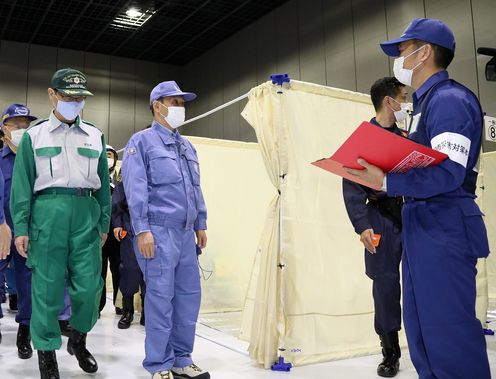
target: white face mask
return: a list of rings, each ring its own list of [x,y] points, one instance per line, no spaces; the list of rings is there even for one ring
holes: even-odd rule
[[[59,100],[58,100],[56,108],[57,112],[61,114],[64,119],[71,121],[75,119],[80,113],[84,107],[85,103],[85,101],[84,100],[80,102],[66,102]]]
[[[164,119],[171,127],[171,128],[176,129],[180,127],[185,121],[185,107],[168,106],[168,114],[169,115],[165,116],[161,113],[160,114]],[[159,102],[161,105],[165,106],[165,105]]]
[[[116,159],[112,158],[107,157],[108,165],[108,166],[111,171],[114,166],[115,164],[115,160]]]
[[[394,75],[398,81],[407,86],[411,86],[412,82],[413,72],[422,62],[420,62],[415,66],[411,69],[406,69],[403,67],[405,59],[417,52],[421,49],[427,45],[424,45],[419,48],[408,55],[404,57],[399,57],[394,60],[393,71]]]
[[[392,98],[391,99],[400,105],[401,109],[399,111],[395,111],[392,109],[396,120],[397,122],[401,122],[405,120],[408,116],[409,112],[411,108],[411,104],[409,103],[401,103]]]
[[[11,137],[10,139],[11,141],[14,146],[18,147],[19,144],[22,137],[26,131],[26,129],[17,129],[10,132]]]

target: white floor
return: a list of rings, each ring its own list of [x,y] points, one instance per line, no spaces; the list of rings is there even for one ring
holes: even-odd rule
[[[364,379],[377,378],[375,371],[380,358],[378,355],[294,368],[290,373],[273,372],[256,367],[246,354],[247,344],[239,341],[233,336],[233,326],[226,320],[225,328],[219,326],[223,319],[234,319],[232,317],[221,315],[207,315],[202,317],[201,322],[209,322],[210,327],[203,324],[198,325],[195,353],[195,360],[198,365],[209,370],[213,379],[276,379],[280,378],[305,379],[316,378],[329,379]],[[63,339],[63,348],[57,353],[61,378],[87,378],[93,376],[97,378],[117,378],[121,379],[134,378],[145,379],[151,376],[141,367],[144,351],[143,347],[144,329],[137,323],[139,316],[135,316],[135,322],[129,330],[117,330],[118,316],[114,316],[113,309],[108,306],[103,312],[102,317],[88,337],[88,347],[95,356],[99,364],[99,372],[94,375],[85,374],[79,368],[75,359],[66,352],[66,338]],[[22,361],[17,357],[15,345],[17,326],[14,320],[14,314],[8,312],[3,304],[5,317],[0,321],[3,340],[0,346],[0,379],[39,378],[36,354],[30,360]],[[397,378],[402,379],[411,379],[418,378],[408,356],[408,351],[403,351],[403,357],[401,361],[401,371]],[[493,373],[496,373],[496,337],[487,337],[489,348],[489,356]]]

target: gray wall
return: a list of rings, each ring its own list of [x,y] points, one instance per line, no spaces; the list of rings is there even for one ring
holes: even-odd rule
[[[148,103],[150,90],[160,81],[175,79],[180,83],[180,68],[174,66],[70,50],[37,45],[31,45],[3,40],[0,45],[0,110],[12,103],[17,102],[27,104],[34,115],[44,118],[48,117],[51,106],[48,99],[47,90],[53,73],[59,68],[70,67],[82,70],[88,77],[89,89],[96,95],[87,99],[83,114],[83,118],[95,124],[106,134],[107,140],[117,149],[123,147],[133,132],[142,129],[152,121]]]
[[[250,88],[267,80],[271,73],[289,73],[291,78],[367,93],[373,81],[382,76],[392,75],[392,61],[385,56],[379,46],[380,41],[399,36],[413,18],[420,17],[440,18],[451,26],[457,39],[457,49],[455,59],[449,69],[451,76],[466,85],[479,95],[484,109],[488,114],[496,115],[496,83],[487,83],[484,78],[484,67],[489,58],[475,55],[476,47],[485,46],[496,47],[496,35],[494,28],[496,17],[496,0],[291,0],[184,67],[184,83],[188,90],[196,90],[200,98],[189,106],[188,117],[195,116],[242,94],[247,92]],[[239,115],[246,102],[242,102],[215,115],[186,126],[184,133],[208,137],[251,141],[255,140],[254,132]]]

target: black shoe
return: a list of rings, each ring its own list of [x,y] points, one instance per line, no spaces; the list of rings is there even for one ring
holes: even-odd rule
[[[6,294],[4,293],[2,293],[1,298],[1,303],[6,303],[7,299]]]
[[[86,333],[81,333],[73,329],[72,333],[68,341],[67,350],[70,355],[75,355],[82,370],[88,373],[93,373],[97,372],[98,368],[97,362],[90,352],[86,348]]]
[[[121,329],[128,329],[130,326],[134,318],[134,312],[128,311],[129,310],[124,310],[124,312],[120,319],[118,323],[118,328]]]
[[[19,324],[17,336],[16,344],[18,351],[18,357],[21,359],[28,359],[32,357],[33,351],[31,346],[30,329],[29,325]]]
[[[9,309],[12,311],[18,311],[18,301],[17,294],[12,294],[14,295],[9,295]]]
[[[56,357],[55,351],[38,351],[38,358],[39,368],[41,376],[41,379],[60,379]]]
[[[118,323],[118,328],[121,329],[128,329],[130,326],[134,318],[134,311],[133,296],[123,296],[122,302],[123,304],[123,313]]]
[[[69,338],[71,336],[73,329],[70,325],[68,320],[58,320],[59,325],[61,332],[62,335]]]
[[[393,332],[386,335],[380,336],[383,356],[383,361],[379,365],[377,369],[377,375],[384,377],[395,377],[399,370],[399,359],[401,356],[401,350],[399,346],[398,336],[398,332]]]
[[[123,309],[118,307],[115,307],[115,311],[116,315],[123,315]]]

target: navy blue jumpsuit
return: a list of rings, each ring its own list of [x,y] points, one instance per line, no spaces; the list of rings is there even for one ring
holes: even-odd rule
[[[144,279],[136,258],[133,244],[134,236],[130,218],[129,210],[122,181],[119,174],[115,183],[115,187],[112,196],[112,222],[114,228],[121,228],[127,232],[126,236],[120,240],[120,280],[119,287],[124,297],[132,296],[138,292],[141,286],[141,296],[145,296],[145,286]]]
[[[375,313],[374,327],[377,334],[382,336],[401,330],[401,313],[400,298],[401,294],[399,268],[402,254],[401,231],[401,222],[400,215],[393,214],[383,208],[379,209],[380,204],[385,200],[396,203],[398,210],[402,202],[401,198],[388,198],[385,192],[377,191],[343,178],[343,193],[346,209],[355,231],[359,235],[367,229],[373,229],[374,233],[382,235],[379,245],[376,249],[376,254],[372,254],[365,249],[365,264],[367,276],[373,280],[373,293]],[[401,130],[395,124],[391,128],[383,128],[398,135],[403,135]],[[370,122],[379,127],[383,127],[373,118]]]
[[[474,201],[477,176],[476,165],[480,152],[483,123],[480,105],[476,97],[465,87],[449,79],[447,71],[442,71],[433,75],[413,94],[414,106],[414,119],[409,136],[412,140],[448,154],[449,158],[438,166],[414,169],[405,174],[387,174],[387,191],[390,196],[404,195],[406,199],[402,214],[403,228],[403,302],[404,322],[411,358],[421,379],[490,379],[490,372],[485,340],[481,324],[476,318],[475,311],[476,288],[475,283],[477,258],[486,257],[489,252],[487,235],[481,212]]]

